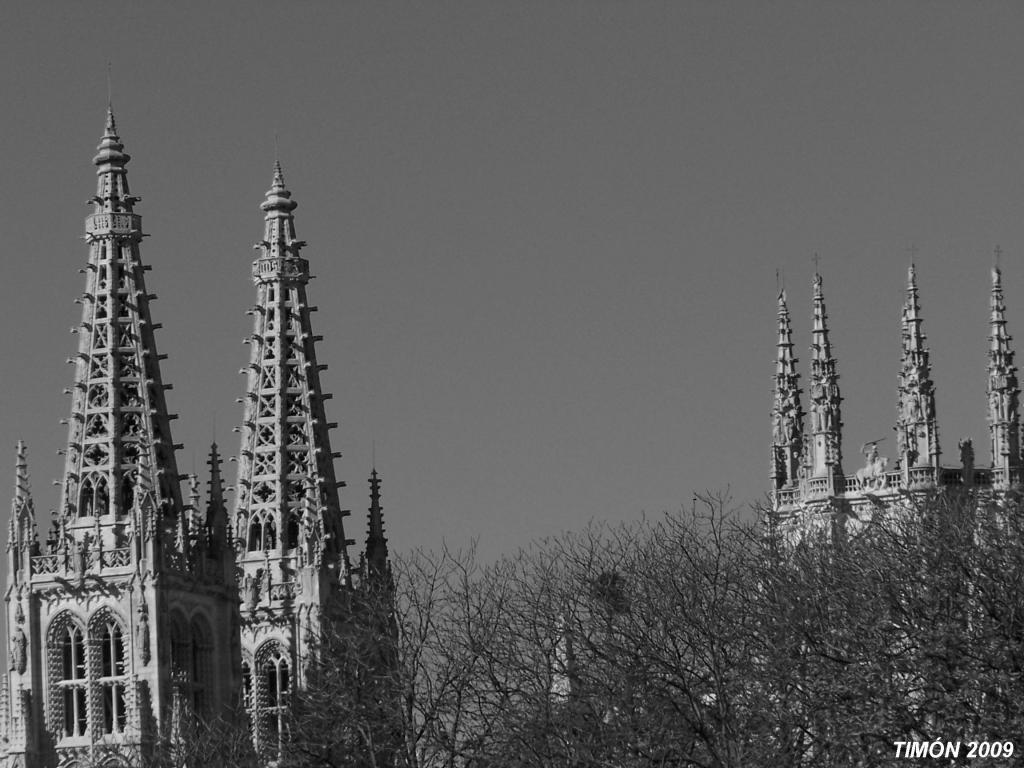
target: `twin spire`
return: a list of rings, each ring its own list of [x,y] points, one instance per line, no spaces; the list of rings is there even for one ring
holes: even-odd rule
[[[264,237],[252,272],[258,295],[241,455],[238,506],[230,517],[226,508],[217,445],[211,446],[209,492],[205,511],[199,508],[196,477],[178,474],[170,423],[176,416],[168,412],[162,376],[150,308],[155,296],[146,289],[140,246],[143,236],[140,216],[133,211],[139,198],[130,194],[126,167],[130,159],[118,134],[113,110],[108,106],[103,133],[93,158],[98,181],[85,227],[89,250],[81,323],[73,330],[79,337],[78,353],[68,361],[75,366],[67,442],[61,498],[46,551],[125,546],[127,528],[137,550],[141,541],[154,542],[148,556],[186,566],[192,549],[233,548],[238,540],[248,541],[252,514],[262,509],[273,516],[278,548],[293,546],[302,525],[337,580],[347,581],[349,569],[339,503],[333,461],[323,403],[329,396],[322,393],[314,344],[305,287],[310,278],[308,263],[299,253],[304,243],[296,239],[293,212],[297,206],[285,184],[280,162],[275,161],[271,186],[260,206],[265,215]],[[14,495],[8,547],[39,548],[24,445],[19,441]],[[378,503],[370,528],[379,532],[372,547],[385,547]],[[183,496],[180,480],[189,479],[188,499]],[[157,555],[157,549],[186,557]]]
[[[967,482],[968,472],[973,473],[973,453],[968,440],[961,443],[963,471],[949,475],[940,465],[940,453],[930,355],[923,332],[915,265],[908,267],[906,292],[901,321],[901,352],[895,429],[899,469],[894,480],[886,479],[886,459],[878,457],[877,440],[862,446],[868,465],[853,478],[842,475],[840,394],[836,366],[830,343],[821,274],[815,274],[813,282],[813,315],[809,387],[811,416],[805,432],[795,362],[789,313],[784,290],[778,300],[778,336],[773,409],[772,478],[776,500],[835,496],[847,490],[883,489],[893,482],[906,488],[949,482]],[[991,484],[1000,487],[1020,482],[1020,422],[1018,378],[1006,325],[1000,270],[996,267],[992,269],[988,377],[988,416],[992,453]]]

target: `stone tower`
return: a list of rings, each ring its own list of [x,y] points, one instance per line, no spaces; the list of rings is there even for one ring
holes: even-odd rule
[[[14,503],[8,543],[7,616],[11,662],[5,675],[9,697],[5,715],[10,765],[49,766],[107,759],[115,766],[122,757],[144,755],[181,717],[196,715],[207,718],[230,713],[236,705],[240,679],[236,586],[219,482],[213,483],[206,510],[200,509],[197,479],[191,477],[187,499],[182,495],[167,407],[153,322],[140,252],[141,218],[133,209],[139,198],[129,193],[126,168],[129,158],[117,134],[110,110],[96,157],[97,189],[85,227],[88,250],[78,352],[69,362],[75,364],[60,502],[45,542],[37,534],[24,445],[19,445]]]
[[[279,742],[289,690],[303,684],[306,662],[313,657],[321,630],[344,616],[350,589],[350,566],[343,526],[344,511],[339,506],[338,488],[345,484],[336,481],[330,439],[323,403],[330,397],[322,392],[315,342],[306,290],[310,275],[308,261],[299,254],[305,244],[296,238],[293,211],[297,207],[285,185],[279,163],[275,165],[272,185],[261,207],[265,214],[264,238],[255,246],[260,252],[251,269],[258,299],[251,312],[254,320],[242,429],[236,501],[232,521],[241,576],[241,629],[244,696],[259,747],[273,749]]]

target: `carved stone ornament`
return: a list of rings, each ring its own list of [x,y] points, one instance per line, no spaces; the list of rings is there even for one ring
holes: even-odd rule
[[[150,650],[150,630],[148,616],[148,611],[144,602],[139,606],[139,616],[137,628],[137,635],[141,664],[146,665],[149,663],[151,655]]]
[[[15,630],[11,643],[11,669],[22,675],[25,671],[27,663],[27,639],[24,631],[19,625]]]

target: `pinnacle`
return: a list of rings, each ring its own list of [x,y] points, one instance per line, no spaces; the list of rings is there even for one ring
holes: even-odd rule
[[[27,463],[26,446],[23,440],[19,440],[17,444],[16,475],[16,497],[22,499],[29,497],[30,490]]]
[[[275,211],[290,212],[297,208],[297,203],[291,200],[291,192],[285,187],[280,161],[275,159],[272,184],[271,189],[267,191],[265,200],[261,205],[261,209],[267,212]]]
[[[124,146],[116,132],[116,125],[112,108],[108,106],[106,117],[104,133],[97,148],[97,154],[93,159],[93,163],[99,167],[98,174],[108,173],[116,169],[123,169],[124,165],[130,160],[130,155],[123,152]]]

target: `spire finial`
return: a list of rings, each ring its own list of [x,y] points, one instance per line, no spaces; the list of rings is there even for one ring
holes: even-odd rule
[[[915,264],[918,251],[919,250],[915,243],[911,243],[906,249],[908,256],[909,262],[909,266],[912,268]]]
[[[16,494],[19,499],[23,499],[28,497],[30,493],[29,479],[28,474],[26,445],[23,440],[19,439],[17,443],[16,474]]]
[[[267,191],[265,200],[260,207],[267,213],[278,211],[288,214],[297,207],[297,203],[291,199],[291,192],[286,188],[281,165],[279,158],[274,160],[272,187]]]

